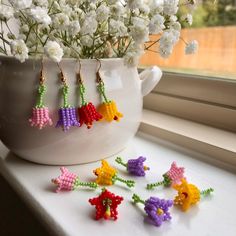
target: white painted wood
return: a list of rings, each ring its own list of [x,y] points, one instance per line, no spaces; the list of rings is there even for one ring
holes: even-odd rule
[[[225,234],[232,236],[236,236],[236,222],[235,217],[236,207],[235,203],[236,189],[236,175],[226,170],[205,163],[194,158],[198,154],[172,145],[159,139],[158,139],[140,133],[133,139],[128,148],[119,154],[125,159],[132,158],[142,155],[147,157],[147,163],[151,168],[145,178],[137,178],[131,177],[126,173],[122,167],[115,164],[114,158],[107,159],[110,163],[117,167],[121,176],[136,180],[136,187],[133,191],[119,185],[109,187],[110,190],[117,194],[124,196],[125,200],[119,208],[119,218],[117,222],[109,221],[98,221],[92,220],[96,210],[88,203],[88,199],[99,194],[99,190],[93,191],[81,189],[77,191],[73,192],[54,193],[55,187],[51,184],[50,179],[59,175],[59,168],[55,166],[47,166],[39,165],[24,161],[8,152],[7,148],[0,144],[0,171],[11,185],[27,203],[28,205],[32,207],[41,220],[57,235],[91,235],[102,236],[107,235],[120,236],[124,235],[135,236],[151,235],[180,236],[191,236],[208,235],[221,236]],[[144,212],[141,206],[136,207],[129,203],[133,192],[137,193],[145,199],[152,195],[160,197],[171,198],[175,197],[175,191],[171,189],[161,188],[151,191],[145,189],[146,184],[157,180],[161,180],[161,176],[169,167],[174,160],[180,165],[186,167],[186,175],[189,181],[195,184],[201,189],[212,187],[215,189],[214,195],[203,200],[196,206],[192,207],[186,214],[174,207],[171,212],[173,218],[171,222],[165,223],[159,228],[153,226],[148,224],[144,221]],[[89,164],[67,167],[72,171],[79,174],[81,180],[86,181],[94,180],[94,176],[92,170],[101,164],[97,162]]]

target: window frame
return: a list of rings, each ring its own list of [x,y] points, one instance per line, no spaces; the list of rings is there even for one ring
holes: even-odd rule
[[[226,130],[236,133],[236,80],[225,79],[213,77],[169,72],[164,70],[162,79],[160,81],[151,93],[144,98],[144,108],[150,110],[156,111],[189,120]]]

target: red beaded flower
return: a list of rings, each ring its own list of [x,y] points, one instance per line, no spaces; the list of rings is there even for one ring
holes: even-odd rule
[[[123,201],[123,197],[119,196],[117,196],[113,193],[112,193],[105,189],[104,188],[102,192],[98,197],[90,199],[89,200],[90,204],[96,206],[96,220],[103,218],[106,220],[112,218],[115,220],[117,220],[118,216],[117,206]]]
[[[99,113],[97,111],[94,105],[91,102],[87,104],[82,106],[79,108],[78,109],[79,116],[80,118],[79,123],[80,121],[81,127],[84,123],[86,124],[88,129],[90,129],[91,128],[94,121],[100,121],[98,120],[102,119],[102,115]]]

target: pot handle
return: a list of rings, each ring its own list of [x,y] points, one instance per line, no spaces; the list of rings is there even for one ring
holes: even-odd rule
[[[162,72],[159,67],[155,66],[152,67],[147,69],[146,69],[142,72],[139,75],[139,76],[141,80],[141,91],[143,96],[145,96],[151,92],[151,91],[157,84],[160,80],[162,76]]]

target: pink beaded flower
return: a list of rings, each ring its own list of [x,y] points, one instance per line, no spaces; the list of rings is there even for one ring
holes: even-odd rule
[[[76,174],[69,172],[67,168],[63,167],[61,167],[60,170],[61,170],[61,174],[59,177],[52,179],[52,183],[53,183],[58,186],[57,187],[56,192],[58,192],[62,190],[71,191],[78,189],[81,186],[93,188],[97,188],[98,185],[96,183],[92,182],[80,182],[79,178]]]
[[[168,187],[172,185],[175,185],[180,183],[182,179],[185,179],[184,174],[184,167],[177,167],[176,162],[174,162],[171,164],[171,168],[164,174],[163,175],[164,180],[156,183],[148,184],[147,185],[147,189],[153,189],[153,188],[158,186],[163,185],[166,187]]]
[[[40,130],[48,125],[52,125],[53,123],[49,115],[49,110],[48,108],[44,106],[43,99],[43,97],[46,91],[46,86],[42,84],[39,85],[38,92],[39,96],[38,101],[36,105],[32,110],[32,115],[30,119],[29,120],[30,125],[34,127],[38,127]]]

